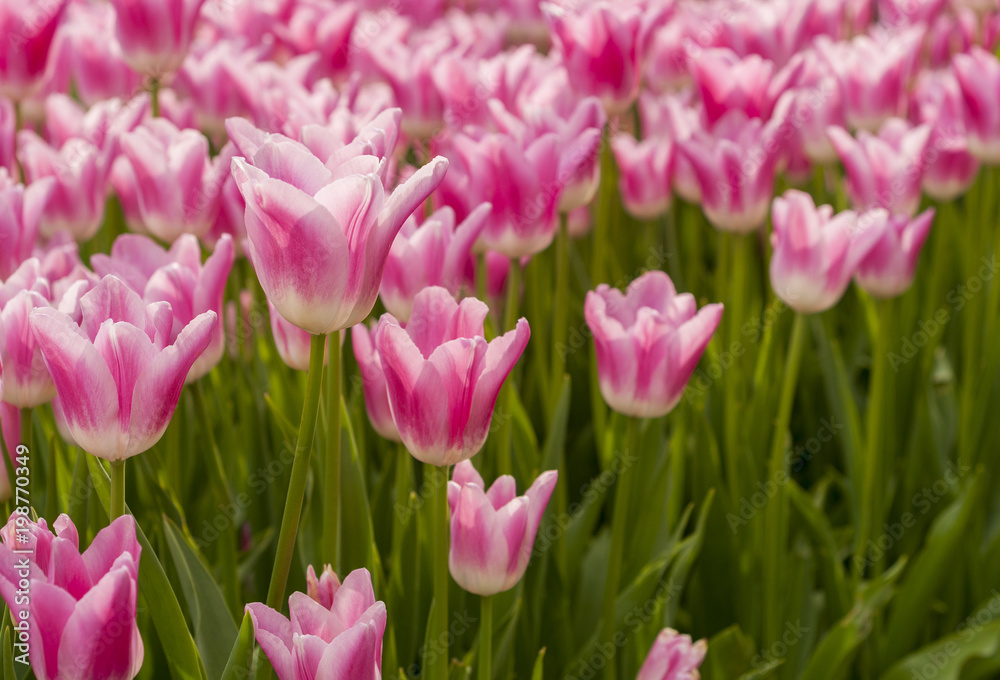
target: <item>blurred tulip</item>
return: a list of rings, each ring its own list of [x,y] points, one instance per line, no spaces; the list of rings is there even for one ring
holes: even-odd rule
[[[54,179],[44,179],[34,182],[27,187],[14,181],[4,168],[0,168],[0,242],[3,246],[0,250],[0,280],[4,280],[11,276],[21,263],[31,256],[36,243],[39,223],[46,204],[54,188]]]
[[[31,326],[61,400],[68,428],[76,442],[88,453],[115,462],[146,451],[159,440],[173,415],[186,377],[194,363],[209,345],[217,320],[215,312],[209,311],[198,315],[179,333],[175,342],[169,343],[173,321],[169,303],[161,302],[148,305],[120,279],[107,275],[96,287],[81,298],[82,322],[79,326],[66,314],[51,308],[37,309],[31,316]]]
[[[278,680],[313,680],[317,678],[336,678],[340,680],[379,680],[381,676],[382,645],[386,622],[386,610],[383,602],[376,601],[369,572],[362,568],[351,572],[340,585],[334,573],[330,579],[324,569],[323,593],[316,591],[316,599],[303,592],[295,592],[289,598],[290,619],[261,603],[250,603],[245,607],[252,619],[257,642],[268,658]]]
[[[28,655],[35,677],[41,680],[63,680],[71,677],[92,680],[130,680],[138,674],[144,658],[144,647],[136,621],[138,572],[141,547],[137,538],[133,516],[123,515],[99,531],[89,547],[81,555],[77,529],[67,514],[61,514],[53,524],[57,534],[52,534],[43,518],[34,523],[16,511],[0,532],[4,543],[0,548],[0,591],[9,608],[13,620],[27,623]]]
[[[385,161],[366,155],[330,159],[326,166],[302,144],[278,135],[266,137],[260,132],[259,146],[248,140],[243,145],[252,153],[246,158],[233,158],[233,173],[246,203],[246,224],[250,256],[267,297],[287,320],[314,334],[328,333],[360,323],[374,306],[391,243],[407,218],[440,183],[448,164],[444,158],[436,158],[388,195],[380,173]]]
[[[854,278],[858,286],[877,298],[891,298],[903,294],[913,282],[921,249],[929,233],[936,212],[929,208],[914,219],[899,215],[893,216],[880,208],[860,216],[859,221],[861,228],[873,231],[874,245],[860,261]]]
[[[951,70],[924,71],[918,78],[912,97],[913,118],[919,123],[926,123],[932,125],[932,131],[924,157],[925,165],[922,184],[923,189],[930,197],[940,201],[952,201],[967,191],[976,180],[980,167],[978,159],[969,152],[960,90],[957,79]]]
[[[620,134],[612,138],[612,145],[619,172],[619,189],[624,207],[633,216],[639,219],[651,220],[665,213],[670,206],[672,198],[670,186],[670,170],[673,151],[673,145],[667,136],[650,136],[640,141],[627,134]]]
[[[1000,89],[1000,60],[993,54],[979,47],[973,47],[969,53],[955,55],[952,62],[954,71],[960,87],[964,106],[964,117],[970,152],[983,162],[992,165],[1000,164],[1000,101],[997,97],[997,93]]]
[[[59,51],[69,63],[70,75],[78,96],[85,104],[92,105],[113,97],[131,97],[142,85],[142,76],[126,63],[120,44],[115,32],[115,12],[111,5],[101,2],[71,2],[67,9],[66,18],[60,30]]]
[[[539,475],[524,496],[516,497],[515,479],[509,475],[502,475],[487,491],[482,478],[471,462],[467,460],[456,465],[452,480],[448,482],[448,499],[451,513],[450,530],[449,570],[457,583],[466,591],[482,596],[490,596],[512,589],[523,577],[532,554],[537,531],[558,478],[558,471],[550,470]]]
[[[875,245],[875,233],[859,227],[857,214],[852,211],[845,211],[834,216],[832,206],[826,205],[817,208],[809,194],[790,189],[781,197],[775,198],[772,213],[773,230],[771,236],[773,254],[770,263],[770,278],[772,287],[778,297],[796,311],[804,314],[821,312],[834,306],[842,296],[861,262]]]
[[[736,109],[743,111],[749,118],[767,118],[776,97],[771,88],[774,64],[754,54],[742,59],[727,48],[703,50],[692,62],[692,71],[709,125],[714,125],[726,112]]]
[[[29,317],[34,309],[51,308],[45,296],[33,290],[21,290],[0,308],[0,359],[3,365],[3,378],[5,386],[4,401],[20,408],[33,408],[51,401],[56,393],[56,387],[43,359],[40,344],[34,336],[29,325]]]
[[[57,29],[67,4],[67,0],[0,0],[0,33],[3,37],[0,47],[0,94],[18,102],[23,101],[36,91],[41,84],[49,64],[49,55]]]
[[[382,437],[391,441],[402,441],[395,424],[390,407],[384,370],[374,340],[381,322],[377,322],[371,330],[364,324],[358,324],[351,328],[352,346],[362,379],[366,411],[373,429]]]
[[[472,457],[482,448],[486,440],[500,388],[526,347],[530,334],[528,323],[522,317],[514,329],[488,343],[484,336],[484,322],[489,308],[476,298],[465,298],[458,304],[447,289],[431,286],[416,296],[412,315],[404,327],[390,315],[383,315],[375,335],[375,343],[385,376],[391,413],[401,439],[410,453],[422,462],[438,466],[452,465]]]
[[[678,634],[674,629],[666,628],[658,634],[637,676],[637,680],[699,680],[700,675],[698,671],[707,651],[707,644],[704,639],[692,644],[691,636]]]
[[[116,33],[126,60],[136,71],[156,79],[175,72],[184,60],[192,40],[195,26],[204,0],[110,0],[116,11]]]
[[[694,297],[688,293],[678,295],[669,277],[662,271],[650,271],[633,281],[624,294],[604,283],[588,293],[585,302],[585,319],[594,337],[601,394],[610,407],[623,414],[638,417],[660,417],[671,411],[681,398],[685,387],[721,319],[723,304],[710,304],[697,311]]]

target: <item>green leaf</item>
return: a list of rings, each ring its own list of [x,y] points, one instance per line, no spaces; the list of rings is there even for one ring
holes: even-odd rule
[[[243,680],[253,675],[254,669],[253,657],[255,637],[252,620],[249,613],[245,613],[236,641],[229,656],[228,660],[220,680]]]
[[[179,603],[161,563],[138,522],[136,522],[136,534],[142,549],[139,567],[139,593],[151,611],[155,612],[153,622],[162,646],[170,664],[171,674],[178,680],[208,680],[201,662],[197,648],[189,630]],[[106,512],[110,510],[110,479],[99,459],[88,455],[88,464],[96,492]],[[126,503],[126,513],[130,511]]]
[[[544,660],[546,649],[544,647],[539,650],[533,669],[531,680],[543,680]]]
[[[196,642],[209,678],[221,677],[228,658],[227,652],[237,639],[237,629],[230,615],[224,598],[218,587],[185,537],[169,518],[163,517],[165,538],[176,568],[187,607],[187,612],[194,628]]]
[[[1000,668],[1000,620],[979,627],[969,626],[958,632],[943,638],[905,657],[882,675],[880,680],[910,680],[917,677],[933,677],[937,680],[969,680],[974,677],[995,677]],[[976,676],[967,671],[973,668],[976,658],[988,661],[990,665],[979,664]]]
[[[703,680],[730,680],[737,677],[752,665],[752,659],[756,652],[755,646],[750,638],[744,634],[738,625],[734,625],[721,631],[711,638],[708,643],[707,653],[700,669]],[[754,673],[761,669],[755,668]]]
[[[10,627],[5,627],[3,634],[3,656],[2,663],[4,680],[16,680],[16,676],[14,671],[13,658],[13,646]]]
[[[830,612],[833,618],[841,618],[846,614],[850,604],[850,592],[839,557],[839,552],[828,517],[813,504],[809,496],[793,479],[787,485],[791,505],[803,520],[810,541],[816,553],[820,568],[820,574],[830,599]]]

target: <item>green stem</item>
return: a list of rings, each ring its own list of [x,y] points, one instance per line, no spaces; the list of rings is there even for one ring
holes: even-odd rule
[[[32,419],[33,414],[31,408],[23,408],[20,410],[21,428],[21,441],[31,452],[33,445],[33,432],[32,428],[33,418]]]
[[[432,647],[426,650],[430,656],[427,662],[427,666],[422,677],[446,679],[448,666],[448,599],[449,577],[448,555],[449,543],[449,513],[447,503],[448,468],[429,465],[425,466],[425,484],[431,484],[431,521],[434,594],[432,613],[431,638]]]
[[[160,89],[160,82],[158,78],[153,78],[150,83],[151,116],[155,118],[160,116],[160,103],[159,99]]]
[[[325,469],[323,527],[323,563],[332,565],[339,572],[340,504],[341,472],[341,433],[342,351],[340,340],[340,332],[328,335],[329,370],[327,388],[328,410],[328,430]]]
[[[627,525],[627,511],[629,506],[631,481],[629,466],[623,464],[618,478],[613,507],[611,542],[607,575],[602,605],[602,617],[600,637],[603,649],[609,644],[613,645],[615,630],[615,607],[623,565],[625,548],[625,536]],[[627,420],[624,455],[632,457],[637,456],[639,419],[630,416]],[[612,680],[616,677],[616,665],[613,659],[608,659],[605,678]]]
[[[610,122],[605,126],[604,141],[600,159],[601,171],[597,214],[593,230],[593,244],[591,274],[593,286],[606,281],[606,261],[610,224],[612,217],[612,205],[617,199],[617,186],[615,186],[614,160],[611,144],[606,141],[611,138]]]
[[[110,520],[113,521],[124,514],[125,500],[125,459],[120,460],[111,461],[111,487],[110,510]]]
[[[492,672],[492,597],[483,595],[480,599],[481,609],[481,619],[479,637],[478,680],[491,680]]]
[[[488,272],[486,260],[486,254],[484,250],[483,252],[476,253],[475,285],[476,283],[476,297],[482,301],[488,303],[487,297],[488,277]]]
[[[511,258],[509,271],[506,283],[506,299],[504,309],[504,321],[500,332],[503,333],[514,328],[518,319],[521,278],[523,273],[519,258]]]
[[[569,250],[568,217],[567,213],[561,213],[559,229],[556,242],[555,300],[553,312],[553,332],[551,340],[552,352],[551,367],[551,393],[548,401],[553,411],[561,392],[566,363],[569,307]]]
[[[89,483],[89,472],[86,460],[86,454],[82,449],[78,449],[75,465],[68,511],[70,517],[79,531],[85,534],[87,525],[87,504],[90,492]]]
[[[787,499],[784,486],[788,481],[788,461],[786,455],[786,440],[798,379],[798,375],[806,337],[806,316],[796,313],[786,361],[772,441],[767,485],[773,482],[775,490],[773,497],[769,499],[765,512],[763,569],[764,589],[764,635],[762,640],[769,644],[778,638],[782,624],[780,604],[786,601],[781,594],[784,585],[783,574],[784,553],[787,547],[788,522]]]
[[[267,605],[276,610],[281,610],[299,524],[317,419],[322,384],[323,362],[326,339],[324,335],[313,335],[311,339],[310,362],[304,403],[298,433],[291,474],[267,599]]]
[[[17,134],[20,130],[23,124],[23,113],[20,101],[14,100],[13,104],[15,121],[14,128],[14,154],[13,154],[19,182],[23,184],[26,182],[24,170],[17,153],[17,143],[16,145]]]
[[[503,475],[512,473],[511,450],[512,442],[514,402],[516,396],[514,392],[513,377],[509,375],[503,386],[502,403],[506,405],[507,422],[502,424],[498,436],[497,474]],[[505,332],[514,328],[517,321],[520,287],[520,281],[522,273],[520,262],[517,258],[511,258],[510,268],[506,283],[507,289],[503,323],[501,333]]]
[[[199,380],[192,385],[191,393],[194,403],[194,407],[199,416],[202,431],[207,440],[210,455],[208,463],[210,481],[215,491],[217,503],[224,508],[230,506],[233,501],[231,492],[228,486],[219,448],[215,436],[208,410],[201,381]]]

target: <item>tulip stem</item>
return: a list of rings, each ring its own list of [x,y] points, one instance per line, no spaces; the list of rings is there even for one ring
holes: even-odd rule
[[[150,83],[150,91],[151,113],[152,117],[156,118],[160,116],[160,104],[159,100],[160,88],[160,82],[158,78],[153,78]]]
[[[488,274],[485,251],[476,254],[475,284],[476,286],[476,297],[480,300],[488,303],[487,297],[488,279]]]
[[[614,171],[614,158],[610,142],[611,136],[611,120],[605,125],[600,160],[601,172],[597,212],[593,230],[593,243],[591,273],[591,283],[595,286],[605,281],[608,234],[612,217],[612,206],[618,195]]]
[[[339,571],[340,503],[341,475],[341,429],[342,353],[339,331],[329,335],[327,340],[329,357],[328,382],[328,432],[326,452],[324,495],[323,528],[323,563],[333,565],[335,571]]]
[[[606,649],[608,644],[614,645],[616,603],[624,560],[625,542],[625,534],[627,527],[627,512],[629,507],[631,479],[628,464],[621,466],[615,491],[612,519],[611,542],[607,575],[602,606],[602,619],[600,635],[601,649]],[[639,434],[639,418],[629,417],[627,421],[624,448],[621,453],[625,462],[637,458]],[[605,677],[610,680],[616,679],[616,665],[613,658],[607,661]]]
[[[110,521],[113,521],[124,514],[125,500],[125,467],[126,459],[111,461],[111,487],[110,510]]]
[[[506,407],[507,422],[502,425],[500,430],[497,453],[497,473],[501,475],[512,473],[511,454],[511,446],[512,442],[514,402],[516,395],[514,391],[513,376],[509,376],[502,388],[504,392],[502,399]],[[504,317],[500,335],[516,327],[522,270],[520,262],[517,258],[511,258],[509,272],[506,283],[507,289],[507,295],[504,310]]]
[[[555,304],[553,312],[551,391],[548,404],[549,403],[553,412],[562,388],[567,346],[569,303],[569,251],[568,214],[563,211],[560,215],[560,223],[556,243]]]
[[[30,451],[33,445],[32,438],[33,438],[32,423],[32,412],[31,408],[25,407],[20,410],[20,427],[21,431],[20,435],[21,441]]]
[[[480,600],[481,606],[481,612],[478,671],[478,680],[490,680],[492,675],[492,596],[482,596]]]
[[[788,478],[789,459],[786,455],[786,440],[798,379],[800,365],[806,338],[806,315],[796,313],[789,345],[772,440],[767,483],[775,485],[775,493],[765,506],[763,536],[765,547],[763,552],[764,606],[764,634],[761,638],[768,644],[772,643],[780,633],[781,620],[780,605],[786,601],[780,595],[784,580],[782,569],[787,543],[788,526],[787,497],[784,491]]]
[[[267,597],[267,605],[273,609],[281,611],[298,529],[317,419],[322,382],[324,352],[326,344],[326,336],[314,334],[311,338],[310,360],[305,397],[298,433],[292,468],[280,530],[272,575]]]
[[[439,467],[427,464],[425,468],[424,483],[431,485],[431,532],[432,536],[434,595],[431,615],[433,624],[428,628],[432,634],[425,644],[422,677],[434,680],[447,678],[448,662],[448,598],[449,576],[448,555],[449,537],[449,511],[447,505],[448,466]]]
[[[14,113],[14,145],[13,154],[19,182],[23,184],[26,183],[25,173],[17,152],[17,137],[23,123],[23,113],[20,101],[15,99],[13,103]]]

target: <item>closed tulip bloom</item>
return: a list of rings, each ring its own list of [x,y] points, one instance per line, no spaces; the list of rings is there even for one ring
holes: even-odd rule
[[[530,334],[528,323],[522,317],[514,329],[488,343],[484,336],[484,322],[489,308],[476,298],[465,298],[459,304],[445,288],[431,286],[416,296],[411,317],[404,327],[390,315],[383,315],[374,342],[385,374],[389,404],[400,438],[410,453],[422,462],[438,466],[452,465],[472,457],[482,448],[486,440],[500,388],[526,347]]]
[[[312,599],[328,610],[332,608],[336,594],[342,584],[330,564],[325,564],[321,575],[318,579],[312,565],[308,565],[306,577],[307,585],[307,595]]]
[[[72,81],[76,92],[84,103],[91,105],[112,97],[130,97],[142,84],[142,77],[125,62],[121,47],[115,32],[115,12],[109,3],[71,3],[67,9],[66,18],[60,30],[61,38],[60,47],[69,62]]]
[[[857,285],[877,298],[891,298],[903,294],[913,282],[920,252],[930,230],[935,213],[934,209],[928,209],[913,219],[903,216],[891,216],[884,210],[874,210],[859,217],[860,228],[873,231],[875,235],[875,244],[860,262],[854,278]]]
[[[740,109],[751,118],[767,118],[776,96],[771,90],[774,64],[758,55],[751,55],[743,59],[727,48],[714,48],[702,51],[693,59],[692,70],[708,123],[713,126],[728,110]]]
[[[197,130],[187,129],[181,130],[164,118],[149,119],[135,129],[121,136],[121,153],[112,170],[111,182],[122,201],[127,222],[132,229],[149,233],[170,244],[185,232],[203,236],[212,224],[219,207],[218,187],[222,187],[222,177],[228,168],[215,165],[209,160],[207,139]]]
[[[637,142],[630,134],[619,134],[612,139],[612,146],[619,171],[619,188],[625,209],[636,218],[650,220],[664,214],[670,206],[672,198],[670,186],[670,171],[673,152],[673,144],[667,136],[651,136]]]
[[[54,179],[44,179],[26,186],[15,182],[4,168],[0,168],[0,243],[4,244],[0,251],[0,280],[4,280],[11,276],[21,263],[31,256],[37,240],[38,228],[44,209],[53,189]]]
[[[373,308],[392,241],[405,220],[439,184],[449,164],[439,157],[419,170],[390,194],[383,186],[384,161],[369,155],[353,156],[340,165],[336,157],[327,162],[332,170],[300,143],[277,135],[265,138],[261,132],[259,147],[250,142],[243,145],[253,152],[246,158],[233,158],[233,174],[246,203],[246,227],[250,257],[267,297],[287,320],[315,335],[350,327],[364,320]]]
[[[911,126],[901,118],[887,120],[876,136],[862,129],[855,138],[841,128],[829,128],[828,135],[844,165],[846,173],[846,193],[856,209],[865,210],[880,206],[895,214],[913,216],[919,207],[925,154],[932,130],[930,125]]]
[[[268,301],[269,316],[272,335],[279,355],[286,365],[295,370],[305,371],[309,369],[310,356],[311,334],[284,319],[274,306]]]
[[[196,316],[178,335],[175,342],[170,343],[173,319],[169,303],[161,302],[148,305],[120,279],[107,275],[96,287],[81,298],[82,322],[80,326],[66,314],[51,308],[38,309],[31,315],[31,326],[60,397],[69,430],[74,440],[89,453],[115,462],[146,451],[159,440],[170,421],[186,377],[192,366],[209,344],[217,321],[216,312],[209,311]]]
[[[155,78],[172,73],[179,68],[189,49],[200,10],[205,0],[110,0],[116,11],[116,33],[126,60],[136,71]]]
[[[700,189],[702,207],[711,224],[722,231],[745,233],[753,232],[762,225],[766,217],[781,149],[775,142],[774,122],[765,124],[759,119],[748,119],[741,111],[733,111],[725,116],[716,126],[713,134],[698,130],[689,138],[678,143],[677,152],[690,163]]]
[[[56,388],[44,361],[40,347],[30,328],[29,317],[35,309],[50,308],[50,304],[44,295],[34,290],[22,290],[0,307],[0,358],[3,364],[3,378],[5,385],[4,401],[20,408],[33,408],[51,401],[56,393]]]
[[[963,114],[961,91],[957,79],[951,70],[923,71],[916,83],[912,99],[913,117],[918,122],[932,125],[932,132],[924,157],[925,163],[922,186],[923,190],[932,198],[939,201],[952,201],[967,191],[975,181],[980,169],[979,160],[970,153]]]
[[[1000,60],[993,54],[979,47],[973,47],[967,54],[956,54],[952,61],[952,66],[961,90],[969,148],[972,154],[985,163],[993,165],[1000,164],[1000,101],[997,97],[997,93],[1000,89]]]
[[[471,212],[467,218],[457,225],[454,210],[446,206],[436,211],[418,225],[415,215],[408,219],[393,242],[386,264],[380,288],[380,297],[388,312],[401,321],[409,320],[415,296],[427,286],[442,286],[457,296],[461,289],[473,245],[484,227],[492,206],[485,202]]]
[[[796,311],[802,313],[818,313],[830,308],[839,301],[861,261],[865,258],[874,245],[874,232],[859,227],[857,214],[852,211],[845,211],[834,216],[832,206],[826,205],[816,208],[811,195],[790,189],[783,197],[775,197],[772,212],[773,231],[771,237],[773,252],[770,264],[771,285],[778,297]]]
[[[68,0],[0,0],[0,35],[4,36],[0,46],[0,94],[16,101],[24,101],[39,88],[46,74],[50,52],[56,32]]]
[[[382,642],[386,623],[386,610],[383,602],[376,601],[369,572],[362,568],[351,572],[340,584],[334,574],[321,585],[316,583],[313,571],[309,594],[295,591],[289,598],[290,619],[261,603],[249,603],[246,608],[252,619],[257,642],[268,658],[279,680],[319,680],[325,678],[344,680],[379,680],[381,676]]]
[[[721,319],[723,304],[710,304],[697,311],[694,296],[688,293],[678,295],[668,275],[660,271],[651,271],[635,279],[624,294],[604,283],[588,293],[585,302],[585,319],[594,337],[601,394],[612,409],[629,416],[654,418],[668,414],[681,399],[685,387]]]
[[[77,528],[65,513],[53,522],[56,534],[52,534],[43,518],[34,523],[16,512],[0,532],[0,591],[15,621],[27,621],[29,643],[28,655],[35,677],[41,680],[63,680],[70,678],[93,680],[130,680],[138,674],[143,662],[144,647],[136,621],[138,570],[141,548],[136,538],[135,524],[132,515],[123,515],[99,531],[89,547],[81,555]]]
[[[667,628],[660,632],[654,642],[635,680],[699,680],[700,676],[698,669],[706,655],[707,643],[703,640],[693,643],[689,635],[680,635],[677,631]]]
[[[374,340],[381,322],[377,322],[371,330],[362,323],[351,328],[352,347],[361,373],[366,410],[369,421],[376,432],[385,439],[399,442],[401,439],[393,418],[389,401],[384,370]]]
[[[481,476],[470,461],[463,461],[456,466],[452,480],[448,482],[448,499],[451,513],[450,528],[449,568],[453,578],[466,591],[482,596],[490,596],[512,589],[524,575],[532,553],[538,528],[558,479],[558,471],[552,470],[542,473],[523,496],[516,496],[515,479],[509,475],[502,475],[487,491]]]

